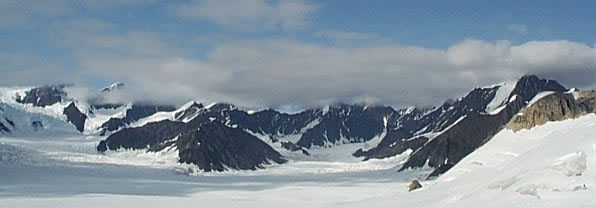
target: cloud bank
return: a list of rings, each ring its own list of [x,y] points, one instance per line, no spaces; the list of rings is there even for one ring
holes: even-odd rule
[[[299,0],[276,0],[272,1],[268,0],[197,0],[171,7],[171,13],[176,16],[186,19],[193,20],[203,20],[211,22],[233,30],[249,31],[253,31],[261,29],[275,29],[280,28],[285,30],[306,28],[310,25],[308,15],[318,9],[316,5]]]
[[[208,54],[207,58],[200,59],[170,56],[156,57],[152,54],[141,54],[134,56],[111,56],[98,52],[80,57],[81,73],[113,80],[127,80],[134,89],[120,99],[129,99],[180,103],[192,98],[202,101],[223,101],[251,107],[280,107],[290,105],[305,107],[340,102],[374,102],[396,106],[424,106],[440,104],[444,100],[461,96],[473,87],[493,84],[517,78],[524,74],[536,74],[542,77],[555,79],[570,87],[593,87],[596,75],[596,48],[583,44],[566,41],[535,41],[513,46],[509,41],[488,42],[476,40],[467,40],[453,45],[445,50],[441,50],[399,45],[385,45],[353,48],[345,47],[326,46],[286,39],[235,41],[219,45]]]
[[[228,102],[247,107],[266,107],[281,108],[289,106],[300,108],[339,102],[373,102],[400,107],[437,105],[447,99],[460,97],[474,87],[488,85],[518,78],[525,73],[558,80],[567,87],[596,88],[596,48],[592,45],[564,40],[546,41],[532,41],[515,45],[508,41],[484,41],[471,39],[456,43],[444,49],[437,49],[398,44],[374,33],[363,33],[321,28],[311,31],[302,31],[308,38],[277,34],[307,28],[314,23],[311,19],[318,6],[303,0],[199,0],[182,3],[131,0],[127,1],[81,1],[77,4],[64,0],[54,0],[39,4],[35,1],[0,2],[0,27],[12,31],[41,29],[43,37],[52,54],[0,51],[0,85],[23,85],[65,83],[74,83],[82,86],[72,93],[84,97],[87,91],[96,91],[85,85],[91,82],[124,81],[128,87],[110,97],[115,102],[141,101],[163,104],[180,104],[192,99],[203,102]],[[78,16],[81,11],[95,13],[123,4],[143,7],[155,4],[166,4],[168,9],[162,11],[170,18],[185,23],[160,30],[126,28],[105,18],[94,19],[94,15]],[[205,21],[225,28],[226,33],[238,33],[272,31],[272,35],[257,35],[217,39],[220,33],[211,33],[216,38],[206,38],[205,42],[216,39],[200,56],[196,55],[199,46],[191,41],[195,34],[168,32],[171,28],[191,26],[193,21]],[[527,33],[527,26],[511,25],[506,28],[514,32]],[[9,44],[12,39],[0,39],[2,43]]]

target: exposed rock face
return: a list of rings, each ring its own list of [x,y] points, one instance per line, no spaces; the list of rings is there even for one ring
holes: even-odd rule
[[[360,142],[365,142],[382,133],[385,129],[385,119],[394,112],[392,108],[381,106],[344,105],[330,106],[328,111],[322,115],[319,124],[305,132],[296,144],[303,147],[309,148],[313,145],[320,146],[331,146],[337,144],[355,143]]]
[[[196,164],[200,168],[206,171],[224,171],[226,166],[234,169],[249,170],[260,168],[265,164],[269,164],[270,161],[278,163],[285,163],[286,161],[281,155],[265,143],[259,139],[241,129],[229,127],[219,122],[206,122],[206,120],[198,118],[188,123],[166,120],[148,124],[142,127],[124,129],[115,133],[110,136],[97,147],[98,151],[114,150],[119,148],[134,149],[142,149],[149,148],[149,151],[159,151],[169,148],[177,148],[179,156],[179,162]]]
[[[184,123],[165,120],[160,122],[150,123],[142,127],[124,129],[109,136],[105,141],[98,146],[98,150],[115,150],[120,148],[129,149],[143,149],[148,147],[152,150],[157,151],[161,150],[166,147],[162,143],[172,139],[183,132],[188,130],[188,127]]]
[[[12,130],[8,129],[8,127],[6,127],[1,121],[0,124],[0,132],[10,133],[11,131]]]
[[[311,109],[295,114],[288,114],[269,109],[252,113],[241,110],[230,104],[220,103],[207,106],[197,103],[188,103],[185,109],[176,111],[174,121],[188,122],[196,118],[202,122],[208,122],[215,121],[240,128],[258,134],[269,136],[273,142],[278,138],[290,135],[299,135],[300,139],[295,144],[301,149],[313,146],[323,146],[330,147],[339,144],[361,142],[365,142],[384,132],[388,118],[395,112],[391,107],[379,106],[351,105],[340,104],[321,109]],[[135,118],[130,116],[139,111],[140,106],[135,106],[127,112],[125,118],[112,118],[101,127],[108,131],[115,131],[139,119],[164,109],[152,110],[147,113],[140,111]],[[166,109],[172,111],[175,109]]]
[[[22,97],[18,96],[16,101],[23,104],[33,104],[34,106],[43,107],[55,104],[62,101],[62,99],[66,94],[63,89],[67,85],[60,85],[56,86],[47,86],[35,88],[25,93],[25,96]]]
[[[163,106],[141,105],[134,105],[126,111],[126,116],[123,118],[112,118],[110,119],[102,125],[102,129],[109,131],[115,131],[131,123],[140,119],[154,114],[161,111],[174,111],[176,107],[170,106]]]
[[[2,121],[0,119],[0,133],[9,133],[11,132],[9,128],[8,130],[8,127],[4,125]],[[3,112],[4,110],[1,106],[0,108],[0,113],[4,113]],[[0,118],[4,117],[2,115],[2,114],[0,114]],[[7,118],[3,118],[7,121],[9,120]],[[13,125],[14,127],[14,124]]]
[[[239,125],[246,129],[258,134],[278,136],[279,135],[283,135],[298,134],[303,128],[316,119],[323,113],[317,110],[308,110],[295,114],[288,114],[279,112],[271,109],[261,111],[250,114],[244,111],[238,110],[232,110],[226,113],[231,123]]]
[[[123,106],[123,104],[104,103],[100,104],[92,104],[91,107],[93,109],[115,109]]]
[[[330,147],[338,144],[362,142],[368,141],[374,137],[380,135],[385,129],[385,119],[395,112],[391,107],[379,106],[351,105],[339,104],[320,109],[311,109],[295,114],[288,114],[269,109],[249,114],[249,113],[232,107],[215,109],[214,107],[209,107],[209,112],[220,112],[209,117],[218,120],[229,125],[236,125],[240,128],[248,130],[254,133],[265,135],[269,135],[274,142],[279,137],[289,135],[300,134],[300,138],[295,144],[301,147],[308,148],[315,146],[321,146]]]
[[[408,191],[410,191],[410,192],[417,189],[421,188],[422,186],[419,182],[418,180],[413,180],[408,186]]]
[[[201,125],[198,130],[193,130],[187,133],[181,134],[178,138],[176,146],[179,148],[179,162],[196,164],[202,169],[206,171],[225,171],[224,165],[232,169],[249,170],[254,170],[261,167],[265,164],[269,164],[270,160],[276,163],[284,163],[286,162],[278,152],[262,141],[248,133],[240,129],[234,128],[230,128],[218,122],[212,122]]]
[[[84,130],[85,122],[87,118],[86,114],[81,113],[79,109],[76,106],[74,102],[73,102],[67,106],[64,110],[63,112],[66,116],[68,121],[74,125],[78,131],[83,132]]]
[[[14,127],[15,123],[7,118],[4,118],[4,121],[8,124],[6,125],[4,124],[2,120],[0,120],[0,133],[11,133],[11,131],[8,127],[7,125]],[[0,119],[3,118],[4,110],[1,106],[0,109]]]
[[[32,121],[31,126],[33,127],[34,131],[38,131],[43,129],[44,127],[43,122],[41,121]]]
[[[4,118],[5,120],[10,126],[15,127],[15,123],[11,120],[7,118]]]
[[[596,93],[592,91],[582,91],[584,92],[564,93],[560,92],[551,94],[544,97],[537,101],[533,104],[522,110],[520,114],[518,114],[507,124],[507,128],[516,131],[523,129],[529,129],[536,126],[542,125],[549,121],[558,121],[568,119],[576,118],[589,113],[595,113],[596,105]]]
[[[291,142],[279,142],[281,143],[281,147],[288,150],[293,152],[300,151],[305,155],[310,155],[310,154],[306,149],[295,144]]]
[[[193,103],[189,106],[183,111],[181,111],[175,114],[174,116],[175,120],[180,121],[187,121],[191,120],[201,113],[201,112],[204,108],[204,106],[202,104],[194,102],[191,102]]]

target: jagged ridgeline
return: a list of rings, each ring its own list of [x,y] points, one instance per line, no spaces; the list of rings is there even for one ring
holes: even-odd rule
[[[492,86],[475,88],[462,98],[431,108],[417,108],[395,109],[389,106],[356,104],[340,104],[306,110],[292,115],[271,109],[256,111],[246,111],[225,103],[204,104],[191,102],[177,108],[173,106],[160,106],[138,103],[106,103],[102,97],[126,87],[120,82],[97,91],[101,96],[84,101],[72,100],[65,91],[66,85],[48,86],[21,91],[14,96],[14,103],[41,108],[59,107],[64,116],[63,120],[70,123],[71,128],[85,134],[98,134],[108,136],[96,147],[100,151],[110,151],[118,149],[143,149],[149,151],[177,151],[180,163],[192,163],[207,171],[223,171],[227,169],[255,170],[269,164],[286,162],[281,150],[300,152],[308,156],[310,149],[331,149],[339,145],[364,143],[368,148],[354,147],[353,156],[366,160],[391,157],[411,150],[409,157],[400,169],[418,168],[428,165],[436,170],[430,176],[435,176],[445,172],[467,155],[488,141],[499,131],[537,95],[545,92],[562,94],[568,90],[557,82],[528,75],[516,80]],[[19,131],[9,123],[10,116],[4,116],[0,122],[0,133],[14,134]]]

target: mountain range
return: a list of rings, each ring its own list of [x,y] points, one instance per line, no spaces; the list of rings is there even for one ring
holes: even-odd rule
[[[304,110],[298,113],[289,114],[272,109],[248,111],[227,103],[213,103],[208,105],[192,101],[178,107],[137,103],[106,103],[100,96],[85,100],[74,100],[67,95],[69,85],[46,86],[27,88],[6,88],[1,91],[0,114],[0,134],[23,136],[35,134],[75,134],[100,135],[106,137],[96,146],[99,152],[127,149],[143,150],[152,152],[177,151],[179,162],[197,165],[203,171],[248,170],[264,168],[273,163],[282,164],[288,161],[285,155],[294,152],[308,156],[312,149],[332,149],[349,144],[363,144],[352,150],[352,156],[363,160],[380,159],[408,153],[408,159],[402,164],[396,164],[402,171],[413,168],[429,167],[435,170],[427,177],[433,177],[444,173],[469,154],[490,140],[497,132],[506,127],[524,128],[550,120],[581,115],[593,111],[593,99],[588,96],[582,101],[570,101],[576,95],[554,80],[541,79],[533,75],[526,75],[515,80],[491,86],[474,88],[465,96],[455,100],[450,100],[438,106],[423,108],[412,107],[401,109],[380,105],[356,104],[338,104]],[[566,110],[558,117],[539,114],[540,109],[532,111],[530,119],[519,114],[529,115],[527,105],[537,103],[537,98],[551,99],[549,106],[565,104]],[[123,83],[117,83],[97,91],[102,96],[125,87]]]

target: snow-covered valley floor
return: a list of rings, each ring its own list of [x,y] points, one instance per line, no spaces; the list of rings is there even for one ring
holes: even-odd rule
[[[175,152],[149,153],[138,151],[122,151],[99,154],[94,151],[99,137],[35,138],[0,138],[0,207],[368,207],[596,207],[596,131],[596,115],[588,115],[578,119],[549,123],[545,125],[515,133],[504,129],[485,145],[464,159],[448,172],[435,180],[422,181],[423,188],[408,193],[406,186],[413,179],[419,179],[429,173],[428,169],[397,172],[397,165],[405,159],[403,155],[388,159],[359,162],[354,159],[336,160],[350,149],[349,145],[339,149],[327,149],[313,150],[313,160],[297,155],[289,155],[290,163],[281,165],[273,165],[259,171],[235,171],[223,173],[199,173],[192,166],[176,164]]]

